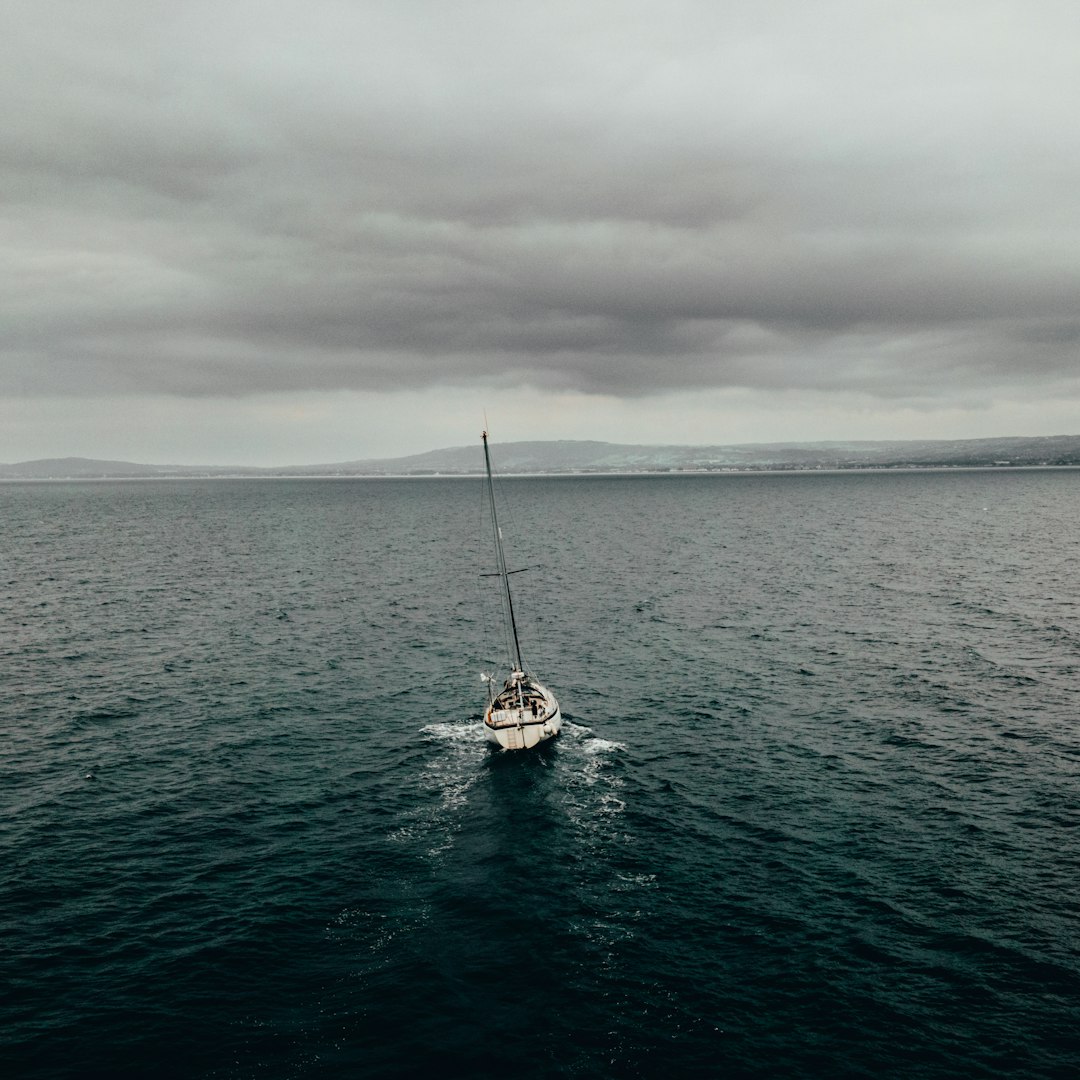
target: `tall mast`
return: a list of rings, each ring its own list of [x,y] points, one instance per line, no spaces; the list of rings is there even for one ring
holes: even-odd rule
[[[513,648],[513,657],[516,661],[515,670],[524,671],[508,578],[509,574],[506,565],[501,532],[498,526],[496,504],[486,429],[482,434],[489,500],[497,559],[498,575],[502,582]]]

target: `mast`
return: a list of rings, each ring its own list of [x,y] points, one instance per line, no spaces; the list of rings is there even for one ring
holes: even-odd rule
[[[515,670],[524,671],[512,602],[501,532],[497,520],[496,504],[486,429],[482,435],[489,500],[497,558],[498,575],[501,579],[512,641],[513,649],[512,659],[516,660]]]

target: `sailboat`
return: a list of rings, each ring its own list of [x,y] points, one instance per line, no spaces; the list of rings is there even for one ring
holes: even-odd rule
[[[501,689],[496,692],[496,676],[488,674],[482,676],[488,686],[488,700],[483,719],[485,732],[489,741],[507,750],[528,749],[555,736],[560,730],[562,717],[558,701],[553,693],[532,676],[522,658],[509,581],[511,574],[520,572],[507,569],[502,533],[499,527],[487,434],[486,429],[482,434],[486,475],[486,482],[494,540],[497,570],[492,575],[500,578],[502,603],[510,672]]]

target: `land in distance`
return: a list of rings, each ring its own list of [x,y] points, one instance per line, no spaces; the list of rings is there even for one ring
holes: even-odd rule
[[[981,439],[771,443],[704,446],[614,444],[595,441],[530,441],[499,443],[494,456],[499,472],[552,474],[927,468],[1080,466],[1080,435],[1039,437],[1008,437]],[[0,465],[0,480],[213,477],[401,476],[470,475],[483,471],[483,457],[478,445],[439,449],[402,457],[277,467],[154,465],[80,458],[45,459]]]

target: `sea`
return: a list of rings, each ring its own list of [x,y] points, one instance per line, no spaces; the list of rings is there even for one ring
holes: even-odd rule
[[[525,661],[561,700],[564,730],[536,752],[495,751],[481,733],[485,671],[504,672],[482,482],[477,478],[209,480],[0,484],[0,1073],[15,1080],[55,1078],[726,1077],[1077,1077],[1080,1063],[1080,471],[988,470],[501,478],[499,489]]]

